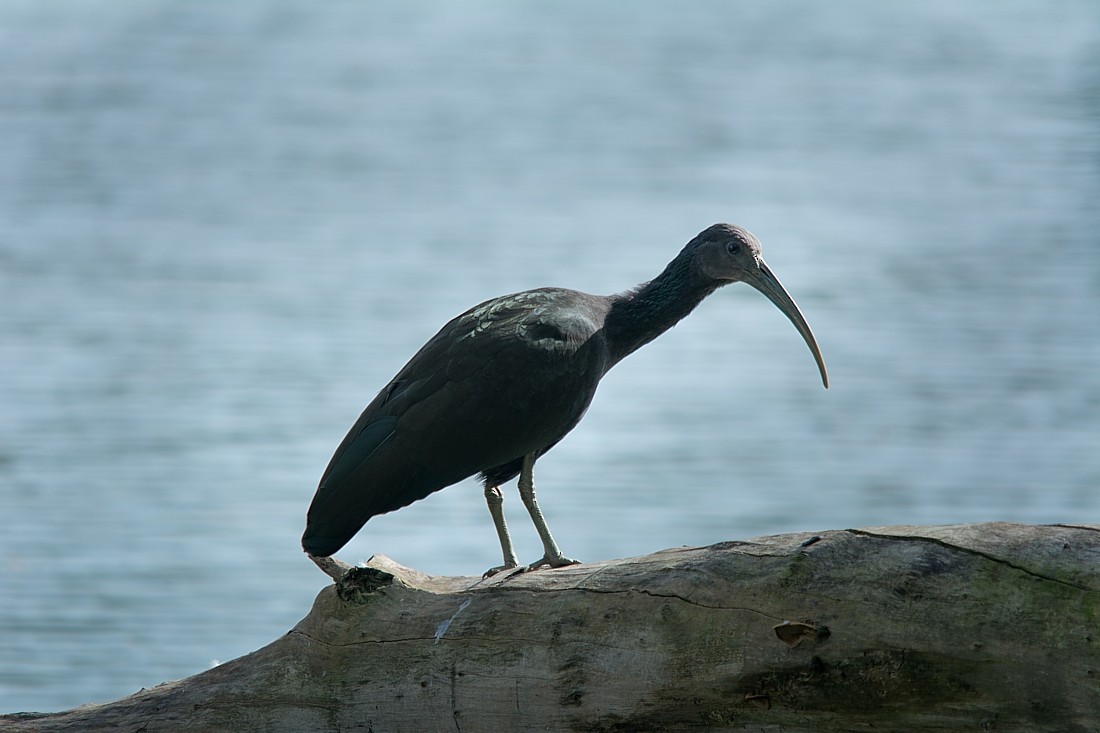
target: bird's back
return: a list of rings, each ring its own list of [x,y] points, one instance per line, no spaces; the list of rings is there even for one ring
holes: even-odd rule
[[[494,486],[516,475],[523,455],[545,452],[574,427],[584,413],[607,366],[608,350],[602,331],[608,299],[564,289],[541,289],[512,294],[487,301],[454,318],[424,345],[365,409],[333,456],[310,507],[303,547],[314,556],[327,556],[338,550],[373,516],[398,509],[480,471]]]

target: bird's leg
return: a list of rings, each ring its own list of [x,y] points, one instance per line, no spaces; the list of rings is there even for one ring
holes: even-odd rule
[[[536,499],[533,478],[533,466],[535,462],[535,454],[531,453],[524,456],[518,484],[520,496],[531,517],[543,544],[545,553],[543,558],[527,567],[527,570],[534,570],[544,566],[553,568],[579,564],[579,561],[565,557],[552,536]]]
[[[489,577],[502,571],[518,567],[518,561],[503,512],[503,497],[498,486],[486,486],[484,492],[485,498],[495,526],[502,549],[504,564],[491,568],[484,573],[483,577]]]

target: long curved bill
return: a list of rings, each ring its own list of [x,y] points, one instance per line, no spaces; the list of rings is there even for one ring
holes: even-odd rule
[[[764,262],[760,259],[758,270],[744,280],[745,282],[764,294],[769,300],[785,314],[802,336],[811,351],[819,369],[824,387],[828,389],[828,377],[825,364],[819,348],[812,332],[795,302],[778,279]]]

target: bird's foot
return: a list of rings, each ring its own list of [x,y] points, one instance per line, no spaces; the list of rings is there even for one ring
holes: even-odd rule
[[[485,579],[496,575],[504,571],[512,570],[519,567],[518,562],[510,562],[502,565],[493,567],[484,572],[482,578]]]
[[[556,556],[545,556],[539,560],[527,566],[523,571],[533,571],[544,567],[557,568],[573,565],[581,564],[580,560],[571,559],[559,554]]]

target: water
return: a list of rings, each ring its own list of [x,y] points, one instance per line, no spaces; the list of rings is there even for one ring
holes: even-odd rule
[[[115,698],[259,648],[294,625],[325,581],[298,550],[305,509],[329,456],[364,404],[443,321],[488,296],[548,284],[612,293],[654,275],[691,235],[715,221],[734,220],[759,234],[769,262],[803,308],[826,355],[834,387],[822,391],[809,353],[782,314],[744,285],[719,292],[681,325],[613,370],[582,425],[539,464],[540,498],[565,552],[589,561],[778,532],[898,523],[1100,521],[1100,174],[1100,25],[1090,0],[980,4],[663,3],[605,4],[307,3],[25,2],[0,5],[0,711],[51,710]],[[379,552],[431,573],[476,574],[500,558],[478,487],[469,481],[369,524],[341,555],[352,562]],[[542,551],[510,488],[507,503],[522,560]]]

